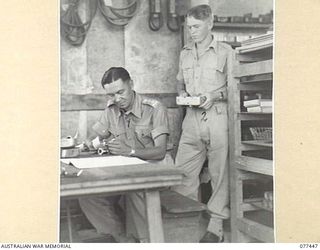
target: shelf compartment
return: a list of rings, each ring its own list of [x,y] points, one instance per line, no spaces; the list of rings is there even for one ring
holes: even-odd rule
[[[247,77],[243,77],[241,78],[239,83],[242,84],[254,84],[258,83],[259,84],[268,82],[269,83],[273,81],[273,74],[270,73],[268,74],[255,75],[253,76]]]
[[[243,112],[239,112],[238,115],[238,120],[270,120],[272,117],[272,113],[263,113]]]
[[[246,76],[250,76],[264,74],[268,74],[273,72],[273,60],[265,60],[267,61],[262,61],[258,62],[236,65],[233,72],[234,77],[238,78],[241,77]]]
[[[270,227],[261,224],[245,218],[241,218],[240,220],[238,217],[237,222],[237,226],[238,230],[260,241],[267,242],[274,242],[274,230]]]
[[[273,176],[273,161],[271,160],[269,160],[257,158],[245,156],[238,156],[237,158],[236,156],[235,163],[237,168],[243,170],[254,172],[271,176]]]
[[[236,55],[236,60],[241,63],[251,63],[259,61],[263,61],[272,59],[273,52],[273,48],[271,47],[269,47],[262,50],[251,53],[237,54]]]
[[[251,140],[247,141],[242,141],[243,145],[244,144],[255,146],[265,147],[272,148],[273,146],[273,142],[270,140]]]

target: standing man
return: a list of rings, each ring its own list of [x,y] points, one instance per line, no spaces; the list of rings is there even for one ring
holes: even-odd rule
[[[93,141],[93,145],[97,146],[103,140],[107,140],[108,148],[112,154],[119,155],[136,157],[154,162],[160,161],[173,164],[172,158],[166,154],[167,144],[167,139],[169,132],[167,113],[166,109],[159,101],[143,97],[136,93],[133,89],[133,83],[128,72],[124,68],[118,67],[113,67],[106,71],[102,79],[101,83],[109,99],[105,110],[98,121],[94,124],[93,129],[98,136]],[[93,197],[79,199],[80,206],[90,222],[100,234],[110,234],[119,242],[127,242],[123,224],[115,208],[119,200],[119,196]],[[129,213],[135,225],[140,242],[148,242],[148,237],[146,225],[144,198],[142,193],[129,193],[127,197],[126,209],[129,209]]]
[[[179,70],[177,77],[178,83],[177,87],[179,96],[200,96],[202,101],[200,106],[196,107],[187,107],[186,114],[182,127],[182,133],[176,158],[176,166],[186,172],[183,184],[173,189],[176,191],[195,200],[198,200],[199,176],[204,162],[208,157],[208,168],[211,180],[212,194],[210,199],[207,204],[211,217],[206,234],[200,242],[223,242],[223,219],[229,218],[228,198],[229,194],[228,187],[228,169],[227,165],[228,143],[227,90],[227,79],[226,72],[228,47],[214,40],[211,30],[213,26],[212,12],[210,6],[206,5],[199,5],[189,10],[186,19],[186,23],[192,39],[192,43],[185,45],[180,55]]]

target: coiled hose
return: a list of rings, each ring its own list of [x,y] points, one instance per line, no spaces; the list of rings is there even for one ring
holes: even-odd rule
[[[137,12],[139,8],[139,2],[138,0],[134,0],[127,5],[128,6],[118,7],[106,6],[103,0],[98,0],[98,6],[102,14],[106,20],[112,24],[119,26],[123,26],[126,25]]]
[[[61,16],[60,20],[61,24],[61,34],[64,39],[71,44],[76,46],[80,46],[84,41],[87,33],[91,25],[92,21],[97,9],[97,0],[93,0],[85,1],[85,4],[89,3],[89,19],[85,22],[82,21],[79,14],[79,6],[80,0],[70,0],[68,4],[67,10],[65,11],[61,8]]]

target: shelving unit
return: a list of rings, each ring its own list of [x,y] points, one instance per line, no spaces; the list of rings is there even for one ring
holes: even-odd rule
[[[272,113],[248,113],[243,105],[243,101],[250,96],[260,93],[272,97],[273,80],[273,62],[272,58],[273,44],[273,34],[266,34],[243,42],[242,45],[229,54],[228,69],[229,123],[230,159],[231,214],[231,232],[232,242],[274,242],[273,217],[273,199],[267,202],[265,197],[267,193],[273,192],[273,146],[272,137],[265,140],[258,140],[251,135],[250,128],[255,127],[272,127]],[[254,183],[254,188],[250,187],[249,183]],[[259,196],[253,198],[250,196]]]

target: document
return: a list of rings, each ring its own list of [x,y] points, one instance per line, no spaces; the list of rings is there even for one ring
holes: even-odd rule
[[[115,156],[108,156],[106,157],[102,157],[82,158],[75,158],[61,159],[61,162],[68,164],[70,164],[70,163],[74,166],[81,169],[90,168],[111,167],[115,166],[134,165],[139,164],[143,164],[147,163],[147,162],[135,157]]]

